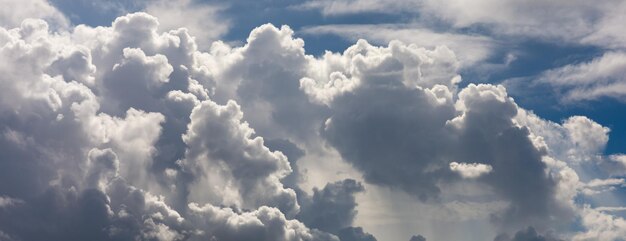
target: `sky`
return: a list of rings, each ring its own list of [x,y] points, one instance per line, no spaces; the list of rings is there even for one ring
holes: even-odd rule
[[[626,236],[626,51],[626,2],[619,0],[582,1],[461,0],[261,0],[257,1],[167,0],[0,0],[0,195],[0,241],[77,240],[190,240],[243,241],[247,240],[368,241],[623,241]]]

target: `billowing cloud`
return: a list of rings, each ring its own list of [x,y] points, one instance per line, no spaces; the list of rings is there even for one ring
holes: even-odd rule
[[[4,63],[1,69],[3,76],[2,129],[2,186],[3,208],[0,223],[3,237],[22,240],[58,239],[63,240],[176,240],[215,237],[220,239],[254,237],[266,232],[268,240],[336,240],[335,236],[310,229],[295,220],[288,220],[278,207],[286,213],[298,212],[293,190],[283,188],[279,180],[291,171],[285,156],[278,152],[269,152],[260,137],[252,138],[253,130],[240,121],[242,114],[234,101],[223,107],[205,99],[208,92],[199,82],[210,85],[212,81],[206,79],[207,73],[194,67],[194,44],[184,30],[157,34],[158,22],[151,16],[139,13],[119,18],[111,27],[92,28],[79,25],[70,35],[50,33],[44,20],[27,20],[17,29],[1,29],[2,39],[0,51]],[[181,209],[177,204],[188,197],[178,189],[209,193],[229,201],[200,200],[204,205],[190,204]],[[170,157],[161,153],[160,146],[181,147],[184,155]],[[231,182],[233,189],[203,189]],[[17,63],[29,62],[29,68],[23,71],[9,63]],[[232,164],[223,168],[195,169],[202,166]],[[176,131],[182,122],[189,131]],[[218,181],[213,183],[203,178],[208,175]],[[224,191],[235,196],[221,195],[216,190]],[[236,209],[223,208],[219,205],[232,205]],[[178,140],[166,137],[178,133]],[[203,183],[197,191],[192,184]],[[223,229],[209,229],[221,224]],[[54,224],[46,220],[63,220]],[[224,176],[211,176],[217,172]],[[167,203],[176,205],[177,211]],[[111,38],[99,38],[104,34]]]
[[[0,240],[377,240],[359,218],[359,200],[364,200],[367,186],[390,191],[389,201],[405,194],[411,202],[444,207],[491,225],[490,233],[515,233],[513,240],[551,238],[550,229],[561,231],[575,218],[581,218],[581,230],[566,230],[564,234],[576,239],[611,240],[623,233],[622,218],[577,203],[577,195],[595,196],[610,193],[611,188],[624,183],[607,171],[596,176],[579,175],[581,165],[600,166],[622,162],[619,154],[607,157],[602,153],[607,144],[609,129],[583,116],[567,118],[562,124],[549,122],[521,108],[500,84],[460,84],[463,60],[450,47],[408,44],[393,40],[386,46],[375,46],[361,39],[341,53],[328,52],[318,57],[306,54],[304,40],[295,37],[291,27],[266,24],[253,30],[245,43],[237,47],[219,41],[199,47],[193,35],[202,28],[178,29],[180,23],[160,25],[159,18],[146,13],[134,13],[116,18],[110,26],[92,27],[81,25],[60,30],[50,26],[53,20],[26,19],[18,25],[3,24],[0,30],[0,163]],[[436,219],[425,215],[402,220],[409,228],[411,219]],[[192,15],[214,12],[199,7]],[[320,178],[326,174],[340,181]],[[186,8],[197,3],[182,1]],[[176,11],[187,11],[162,3]],[[474,213],[471,207],[485,207]],[[421,235],[410,240],[424,240]]]
[[[290,166],[285,156],[279,152],[271,152],[264,146],[262,137],[251,138],[254,132],[246,123],[241,123],[242,113],[236,103],[231,101],[225,106],[220,106],[207,100],[194,108],[191,114],[191,121],[188,128],[188,132],[183,135],[183,140],[188,147],[182,167],[198,177],[190,191],[192,200],[218,204],[231,205],[247,209],[251,209],[264,205],[273,205],[278,207],[286,214],[294,215],[299,210],[294,191],[283,187],[279,180],[291,172]],[[202,195],[210,195],[207,200]]]
[[[519,108],[501,86],[471,84],[457,93],[456,84],[460,79],[455,73],[455,57],[446,49],[424,50],[392,42],[388,48],[373,47],[362,41],[346,51],[343,57],[350,60],[343,69],[339,69],[320,81],[303,78],[301,85],[313,100],[326,104],[331,108],[332,114],[325,124],[323,135],[341,153],[344,158],[362,172],[366,181],[371,183],[400,189],[422,200],[436,200],[441,192],[440,184],[454,180],[449,161],[462,159],[491,166],[493,170],[482,179],[500,195],[511,203],[510,209],[502,214],[507,224],[522,225],[550,222],[545,214],[552,211],[554,215],[568,215],[567,207],[561,205],[555,198],[556,182],[546,171],[547,165],[541,160],[546,153],[540,146],[535,146],[527,128],[518,126],[513,120]],[[341,56],[326,55],[324,60],[335,61]],[[343,76],[339,83],[334,76]]]

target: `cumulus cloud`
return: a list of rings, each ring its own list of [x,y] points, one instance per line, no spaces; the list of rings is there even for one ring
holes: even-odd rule
[[[259,137],[250,137],[255,132],[241,121],[242,114],[234,101],[223,107],[206,99],[212,84],[210,73],[194,64],[195,44],[184,30],[158,33],[158,21],[150,15],[139,13],[118,18],[111,27],[78,26],[68,35],[49,32],[47,23],[39,20],[27,20],[17,29],[0,29],[2,66],[2,147],[3,153],[1,190],[3,207],[0,222],[3,236],[23,240],[57,239],[62,240],[193,240],[208,236],[220,238],[257,237],[260,232],[267,233],[268,240],[336,240],[335,236],[310,229],[298,221],[288,220],[278,207],[286,213],[298,212],[295,193],[283,187],[279,180],[291,171],[285,156],[278,152],[270,152]],[[181,200],[191,200],[185,191],[202,192],[208,191],[192,188],[194,183],[201,183],[200,189],[232,182],[231,197],[225,195],[220,198],[236,200],[232,202],[220,200],[213,204],[179,206]],[[202,183],[206,174],[220,173],[224,176],[210,176],[219,182]],[[181,155],[165,155],[160,147],[170,147]],[[220,205],[232,205],[238,210],[245,208],[250,211],[233,211]],[[210,171],[190,169],[214,164]],[[18,62],[28,62],[29,69],[17,68]],[[221,223],[223,230],[209,229]],[[242,227],[229,220],[242,220]],[[53,224],[44,220],[62,220]],[[204,203],[215,200],[200,200]]]
[[[377,240],[367,229],[357,227],[359,195],[370,185],[408,195],[416,202],[441,203],[461,209],[497,203],[503,208],[484,208],[497,232],[514,232],[532,225],[542,232],[554,226],[565,227],[575,214],[582,219],[585,230],[575,234],[581,240],[598,237],[606,229],[606,241],[623,231],[620,218],[594,210],[576,208],[573,199],[585,190],[617,185],[615,179],[580,180],[567,157],[585,162],[599,155],[602,162],[620,162],[619,155],[609,160],[599,154],[606,145],[608,129],[584,117],[573,117],[560,124],[548,122],[521,109],[501,85],[475,84],[460,86],[462,61],[448,46],[426,47],[394,41],[380,48],[361,39],[341,53],[328,52],[318,57],[305,54],[304,41],[295,37],[291,27],[267,24],[254,29],[244,45],[236,47],[217,41],[204,53],[188,30],[159,25],[159,19],[144,12],[118,17],[110,26],[92,27],[81,25],[62,31],[51,30],[47,21],[26,19],[18,27],[0,27],[0,153],[0,239],[29,240]],[[310,177],[303,161],[325,166],[327,172],[346,172],[351,178],[322,185],[309,193],[300,186]],[[471,183],[481,188],[466,187],[464,178],[476,178]],[[529,229],[518,234],[540,236]],[[355,168],[346,171],[340,164]],[[449,187],[462,186],[461,191]]]
[[[270,152],[268,148],[264,146],[263,138],[259,137],[251,138],[254,132],[246,123],[241,123],[242,113],[239,106],[234,102],[230,101],[226,106],[220,106],[210,101],[206,101],[193,108],[191,115],[191,121],[188,128],[188,132],[183,135],[183,140],[188,146],[182,166],[198,177],[191,188],[192,200],[217,204],[234,205],[241,208],[251,209],[266,205],[276,205],[286,214],[293,215],[298,212],[299,207],[293,190],[284,188],[279,180],[291,172],[290,166],[285,156],[279,152]],[[202,193],[208,193],[211,197],[201,198]],[[196,199],[195,195],[200,195]]]
[[[557,123],[542,119],[535,114],[525,110],[518,113],[514,120],[521,125],[528,126],[535,136],[536,144],[545,146],[552,157],[574,164],[592,161],[596,163],[606,159],[601,156],[608,142],[610,129],[584,116],[572,116],[562,121],[562,123]]]
[[[582,222],[585,226],[586,230],[575,235],[572,239],[577,241],[582,240],[597,240],[601,241],[618,240],[626,235],[626,221],[621,217],[614,216],[586,206],[582,212]]]
[[[344,51],[344,69],[318,73],[318,81],[306,78],[301,81],[301,87],[313,100],[329,106],[332,114],[325,122],[323,135],[349,162],[362,172],[366,181],[404,191],[421,200],[436,200],[441,192],[439,183],[454,180],[449,160],[469,158],[470,162],[485,162],[492,167],[492,172],[486,175],[484,181],[511,203],[510,209],[501,216],[509,223],[531,223],[549,221],[539,217],[550,211],[564,215],[569,212],[555,200],[556,181],[546,174],[546,166],[542,160],[546,150],[534,145],[527,128],[518,126],[513,120],[519,108],[501,86],[471,84],[457,93],[456,84],[460,79],[456,73],[456,57],[447,48],[438,48],[434,50],[418,49],[394,41],[386,48],[374,47],[363,41]],[[341,56],[326,54],[324,61],[339,61]],[[334,76],[345,75],[338,85]]]
[[[229,209],[222,209],[208,205],[201,207],[191,202],[190,207],[192,214],[191,218],[197,221],[195,223],[211,229],[210,232],[200,233],[198,240],[212,239],[233,241],[238,240],[265,240],[269,241],[274,240],[280,241],[303,240],[319,240],[338,241],[337,237],[314,230],[309,229],[301,223],[295,220],[286,220],[285,216],[278,209],[266,207],[262,207],[255,211],[247,213],[238,214]]]

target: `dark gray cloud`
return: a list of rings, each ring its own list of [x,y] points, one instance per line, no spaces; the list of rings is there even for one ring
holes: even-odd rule
[[[426,237],[425,239],[422,235],[418,235],[416,236],[412,236],[409,241],[426,241]]]
[[[283,153],[287,158],[290,164],[292,172],[288,175],[280,180],[286,187],[291,188],[297,191],[300,182],[303,181],[303,175],[297,163],[298,160],[305,155],[305,152],[296,145],[288,140],[284,139],[268,139],[270,140],[265,140],[264,144],[272,151],[279,151]]]
[[[336,234],[343,228],[350,227],[353,223],[356,213],[355,209],[357,205],[354,195],[364,191],[364,187],[359,183],[351,179],[347,179],[342,181],[327,184],[323,189],[314,189],[312,197],[302,197],[298,200],[301,202],[301,212],[295,217],[310,227]]]
[[[338,231],[337,235],[341,241],[377,241],[377,239],[372,235],[368,233],[365,233],[361,227],[348,227],[342,229]]]
[[[361,42],[343,54],[350,57],[353,66],[340,70],[345,77],[341,85],[333,86],[333,82],[317,84],[311,80],[302,80],[303,87],[313,98],[329,105],[333,113],[324,126],[323,135],[341,154],[349,162],[363,172],[366,181],[396,189],[400,189],[424,201],[439,199],[441,183],[451,182],[458,179],[457,174],[450,171],[449,164],[457,161],[490,165],[493,170],[477,179],[492,187],[495,192],[511,204],[505,212],[493,215],[493,222],[504,228],[532,225],[545,226],[562,219],[550,220],[550,216],[569,217],[573,214],[566,205],[556,201],[556,182],[547,171],[547,166],[542,160],[547,154],[545,149],[534,144],[528,129],[513,122],[519,108],[501,86],[471,84],[456,94],[452,92],[458,77],[454,73],[454,63],[454,58],[446,51],[441,49],[430,52],[423,49],[413,49],[395,42],[384,48],[373,47],[366,43]],[[418,54],[430,56],[428,64],[420,64]],[[415,72],[407,69],[409,64],[417,64]],[[425,73],[437,72],[432,76]],[[415,78],[412,73],[419,73]]]
[[[511,238],[507,235],[505,234],[497,236],[494,240],[495,241],[564,241],[562,240],[552,236],[552,234],[542,235],[537,232],[533,227],[528,227],[527,229],[516,232],[514,236]]]

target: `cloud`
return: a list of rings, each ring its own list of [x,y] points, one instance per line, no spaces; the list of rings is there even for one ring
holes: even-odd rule
[[[608,134],[610,129],[602,126],[586,117],[578,116],[574,116],[569,118],[563,123],[563,127],[567,130],[570,137],[572,141],[577,147],[587,151],[592,154],[597,153],[601,153],[606,145],[608,141]]]
[[[624,79],[624,66],[626,66],[626,54],[619,52],[606,52],[601,56],[584,63],[572,64],[546,71],[538,76],[534,82],[536,84],[546,84],[552,87],[562,101],[566,103],[597,100],[601,98],[612,98],[623,101],[626,94],[626,79]]]
[[[626,171],[626,155],[622,154],[612,154],[614,155],[610,155],[606,158],[609,169],[609,170],[613,170],[614,174],[618,174],[625,173]]]
[[[20,200],[8,197],[0,196],[0,208],[8,208],[12,206],[21,204],[24,202]]]
[[[626,211],[626,207],[598,207],[594,209],[601,212],[615,212]]]
[[[605,192],[612,191],[616,189],[616,187],[623,186],[626,182],[624,179],[618,178],[610,178],[606,179],[594,179],[585,184],[584,188],[582,191],[583,194],[590,195],[596,195]]]
[[[463,163],[451,162],[449,165],[451,171],[456,172],[462,177],[468,179],[477,178],[492,171],[494,169],[489,165],[487,165],[479,163]]]
[[[343,241],[376,241],[377,239],[372,235],[364,232],[362,228],[360,227],[350,227],[339,230],[338,237]]]
[[[614,216],[586,206],[582,212],[582,222],[585,226],[586,230],[575,235],[572,240],[580,241],[585,240],[597,240],[601,241],[618,240],[626,235],[626,222],[623,218]]]
[[[310,227],[336,234],[340,233],[342,229],[347,228],[351,226],[357,213],[355,209],[357,205],[354,195],[364,191],[364,187],[359,183],[351,179],[347,179],[342,181],[328,184],[322,189],[314,189],[312,197],[301,197],[302,209],[297,218]]]
[[[584,117],[572,117],[559,124],[546,121],[519,107],[503,86],[487,84],[460,85],[462,60],[448,46],[426,47],[394,41],[380,48],[361,39],[341,53],[328,52],[318,57],[305,54],[304,41],[295,37],[291,27],[267,24],[254,29],[244,45],[236,47],[217,41],[205,53],[186,29],[162,31],[158,18],[145,13],[134,13],[119,17],[109,26],[92,27],[80,25],[67,30],[53,31],[44,20],[27,19],[17,28],[0,28],[0,153],[0,204],[0,238],[23,240],[258,240],[376,240],[359,225],[357,211],[365,186],[389,190],[389,204],[403,194],[414,202],[444,206],[471,221],[491,222],[495,231],[511,233],[532,225],[541,231],[566,226],[575,216],[583,218],[583,229],[575,236],[595,238],[602,229],[619,236],[621,218],[580,208],[574,198],[588,189],[617,185],[618,181],[599,175],[597,181],[580,180],[573,160],[598,166],[609,160],[600,154],[606,145],[608,129]],[[333,183],[314,174],[306,166],[317,165],[332,178],[345,175],[348,179]],[[424,214],[397,221],[408,225],[412,219],[444,220]],[[303,190],[304,183],[324,183],[309,193]],[[481,177],[467,183],[460,174]]]
[[[22,21],[28,18],[33,18],[44,19],[55,28],[64,28],[69,26],[69,21],[58,9],[53,6],[46,0],[29,0],[23,1],[5,0],[1,0],[0,5],[4,7],[0,11],[0,26],[8,28],[18,27]]]
[[[183,136],[183,140],[188,147],[182,165],[183,169],[187,170],[197,178],[191,185],[191,200],[198,202],[231,205],[247,209],[253,209],[265,205],[279,207],[284,213],[292,216],[298,212],[299,208],[294,191],[283,187],[279,180],[284,177],[292,171],[286,157],[281,152],[270,152],[268,148],[264,146],[263,138],[259,137],[252,138],[254,131],[245,123],[241,123],[242,113],[239,106],[231,100],[226,106],[220,106],[210,101],[206,101],[193,108],[191,115],[191,121],[188,127],[188,131]],[[203,197],[204,190],[208,188],[210,197]]]
[[[564,120],[560,124],[545,120],[530,111],[523,110],[519,112],[514,120],[521,125],[528,126],[535,136],[537,144],[545,146],[552,157],[573,164],[581,164],[584,162],[602,162],[607,159],[602,156],[609,138],[610,129],[584,116],[572,116]]]
[[[412,236],[409,241],[426,241],[426,240],[423,236],[419,235],[415,236]]]
[[[527,229],[516,232],[514,236],[510,239],[505,233],[504,235],[500,235],[493,240],[495,241],[557,241],[562,240],[555,237],[550,233],[546,234],[545,236],[538,233],[537,232],[534,227],[528,227]]]
[[[447,32],[437,32],[424,27],[407,24],[382,24],[378,25],[374,24],[348,24],[344,25],[325,25],[309,27],[299,31],[307,35],[316,36],[322,34],[332,34],[341,36],[353,41],[360,39],[366,39],[374,43],[383,45],[388,43],[393,40],[398,40],[426,48],[434,48],[438,46],[445,46],[454,51],[463,67],[468,67],[483,61],[491,56],[498,47],[499,43],[487,37],[477,35],[459,34]]]
[[[159,34],[157,20],[148,14],[137,13],[118,18],[111,27],[97,27],[77,26],[69,35],[50,32],[46,22],[39,20],[25,20],[19,28],[11,30],[0,28],[0,57],[4,63],[0,68],[2,89],[0,150],[4,153],[0,161],[2,181],[0,185],[3,207],[0,214],[1,236],[19,240],[147,240],[197,240],[207,236],[220,238],[257,237],[264,232],[269,240],[338,240],[335,236],[308,228],[298,221],[287,219],[278,207],[289,213],[297,212],[296,193],[283,187],[279,180],[291,171],[285,156],[278,152],[270,152],[260,137],[252,137],[254,131],[241,121],[242,115],[235,101],[222,106],[206,99],[213,82],[209,73],[195,64],[195,43],[184,30]],[[206,203],[201,206],[186,203],[188,191],[203,192],[190,185],[210,173],[187,169],[205,164],[216,164],[209,172],[222,172],[223,176],[210,176],[222,182],[233,182],[232,199],[242,203],[216,202],[215,206]],[[182,154],[173,156],[163,153],[168,148]],[[241,226],[228,220],[242,220]],[[210,183],[202,183],[201,188],[210,187]],[[233,209],[218,206],[233,204]],[[20,63],[29,68],[17,68]],[[220,230],[210,228],[222,225]],[[216,166],[230,164],[221,169]]]
[[[309,1],[297,6],[306,9],[317,9],[325,15],[346,15],[364,13],[402,14],[418,16],[425,22],[433,22],[440,21],[446,23],[453,29],[461,29],[471,27],[482,27],[488,29],[490,34],[498,36],[510,36],[526,38],[536,38],[553,41],[565,41],[571,43],[589,44],[599,46],[608,46],[612,48],[624,48],[624,35],[618,30],[620,22],[623,18],[622,13],[626,5],[619,1],[602,1],[593,4],[583,1],[520,2],[512,0],[504,1],[483,0],[471,2],[451,0],[442,1],[426,0],[399,0],[391,1],[369,0],[345,1]]]
[[[368,12],[382,12],[386,13],[401,12],[411,7],[415,7],[418,5],[418,1],[407,0],[397,0],[385,2],[377,0],[364,0],[360,1],[307,1],[301,4],[293,6],[296,9],[319,9],[325,15],[341,15]]]
[[[439,183],[454,180],[448,160],[468,159],[472,162],[485,162],[494,169],[485,175],[484,182],[494,188],[499,195],[512,203],[502,217],[507,225],[517,225],[529,222],[538,225],[547,220],[539,217],[550,211],[557,215],[568,215],[568,207],[562,206],[555,198],[556,182],[546,172],[546,166],[542,160],[546,150],[534,145],[527,128],[518,126],[513,120],[519,109],[502,86],[471,84],[456,94],[455,89],[459,79],[455,74],[455,58],[445,47],[433,50],[419,49],[393,41],[387,48],[370,46],[366,41],[360,41],[340,55],[326,54],[323,60],[343,63],[343,69],[336,69],[328,75],[330,71],[319,73],[319,80],[305,79],[301,80],[301,87],[313,100],[329,106],[332,112],[324,127],[324,136],[339,152],[345,160],[351,163],[362,172],[367,182],[404,191],[423,201],[437,200],[441,191]],[[340,83],[333,78],[344,75]],[[348,61],[338,62],[343,57]]]
[[[216,40],[228,31],[230,24],[228,19],[219,16],[220,7],[211,5],[206,3],[197,3],[190,0],[169,1],[161,0],[159,1],[152,1],[148,3],[144,10],[148,13],[158,18],[160,23],[160,29],[165,31],[170,30],[175,30],[179,28],[184,28],[188,29],[189,33],[196,38],[196,42],[203,46],[208,46],[211,42]]]
[[[214,239],[231,241],[240,240],[275,240],[279,241],[296,240],[320,240],[337,241],[338,239],[334,236],[314,230],[309,229],[299,222],[295,220],[286,220],[285,216],[279,210],[274,208],[262,207],[253,212],[238,214],[229,209],[222,209],[211,206],[198,206],[191,202],[190,207],[192,214],[192,218],[198,221],[194,222],[204,227],[212,229],[207,233],[201,233],[198,240]]]

